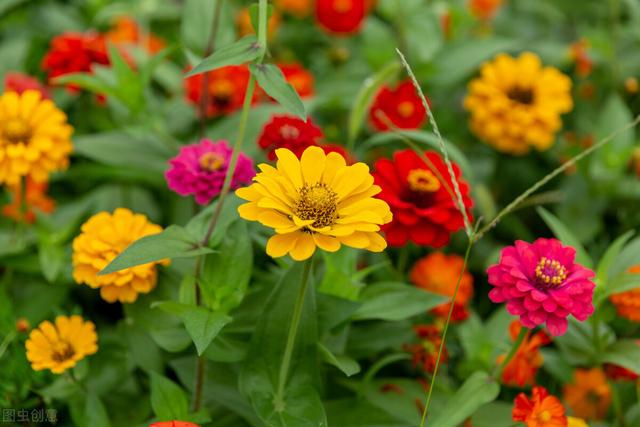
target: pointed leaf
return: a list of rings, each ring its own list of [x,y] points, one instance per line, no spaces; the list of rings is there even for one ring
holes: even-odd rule
[[[296,91],[291,84],[287,82],[281,70],[276,66],[272,64],[250,64],[251,73],[255,76],[259,85],[267,94],[273,98],[287,110],[302,119],[306,121],[306,111],[304,105]]]
[[[206,58],[185,75],[188,77],[203,73],[226,66],[233,65],[240,65],[251,61],[259,57],[262,48],[254,35],[249,35],[229,45],[219,48],[211,55]]]
[[[139,265],[145,264],[170,258],[184,258],[193,257],[214,252],[210,248],[204,247],[199,247],[199,242],[183,228],[179,226],[173,225],[158,234],[152,235],[144,237],[134,242],[121,253],[97,275],[104,275]]]
[[[360,307],[353,316],[354,320],[376,319],[393,321],[405,319],[418,314],[423,313],[448,301],[446,297],[434,294],[403,283],[390,283],[378,283],[367,286],[362,292],[360,301],[362,305]]]
[[[603,361],[606,362],[621,366],[634,372],[640,376],[640,345],[636,340],[630,339],[624,339],[616,342],[607,349],[603,357]]]
[[[335,355],[327,348],[322,344],[318,342],[318,348],[321,356],[324,361],[340,370],[348,377],[349,377],[358,373],[361,371],[361,367],[357,361],[349,357],[342,355]]]
[[[165,377],[151,371],[151,405],[156,416],[161,421],[167,421],[185,419],[188,417],[188,402],[187,397],[183,389],[177,384]]]

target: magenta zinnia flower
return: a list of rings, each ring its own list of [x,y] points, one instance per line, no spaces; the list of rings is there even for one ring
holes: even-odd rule
[[[489,298],[496,303],[506,302],[506,308],[510,314],[519,316],[523,326],[530,328],[545,323],[550,333],[555,336],[562,335],[566,332],[568,324],[566,317],[570,314],[580,321],[586,320],[594,311],[592,300],[595,285],[590,279],[595,276],[593,271],[574,262],[575,249],[564,246],[559,240],[539,238],[532,244],[522,241],[516,241],[514,246],[505,247],[501,252],[500,262],[488,268],[488,282],[495,287],[489,293]]]
[[[193,144],[182,147],[179,154],[169,161],[171,167],[165,174],[169,188],[183,196],[194,194],[196,202],[201,205],[206,205],[219,194],[222,188],[232,154],[232,150],[226,141],[222,140],[215,143],[207,139],[203,139],[197,144]],[[255,174],[252,160],[240,152],[232,181],[232,190],[252,181]]]

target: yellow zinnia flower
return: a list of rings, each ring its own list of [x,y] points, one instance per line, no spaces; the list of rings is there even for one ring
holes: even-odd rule
[[[38,327],[31,332],[25,344],[27,352],[26,356],[34,370],[38,371],[48,369],[57,374],[61,373],[68,369],[73,367],[86,356],[96,353],[98,349],[97,342],[97,337],[94,324],[90,321],[84,321],[78,314],[70,317],[64,316],[58,316],[55,320],[55,325],[48,321],[41,322]]]
[[[469,83],[469,92],[464,102],[465,108],[471,112],[470,128],[478,137],[498,150],[509,154],[520,155],[528,153],[532,146],[541,151],[548,149],[553,145],[555,133],[562,127],[561,115],[571,110],[573,106],[571,95],[571,79],[553,67],[543,67],[538,56],[528,51],[515,58],[501,53],[493,61],[485,63],[481,68],[479,77]]]
[[[392,214],[386,202],[372,197],[382,190],[376,185],[367,165],[361,162],[347,167],[345,160],[340,154],[333,152],[326,154],[321,148],[313,146],[305,150],[300,160],[288,149],[276,149],[277,163],[276,168],[266,164],[259,165],[261,172],[256,175],[254,185],[236,190],[237,196],[250,202],[240,206],[238,210],[241,217],[275,229],[276,234],[269,239],[266,250],[269,255],[275,258],[289,254],[295,260],[303,260],[312,256],[317,246],[326,251],[335,252],[343,245],[379,252],[386,248],[386,240],[378,233],[380,226],[392,221]]]
[[[156,264],[160,263],[164,265],[168,264],[168,260],[140,265],[109,274],[98,276],[98,272],[108,265],[111,261],[133,242],[145,236],[159,233],[163,230],[160,226],[150,223],[144,215],[136,214],[125,208],[117,208],[113,214],[106,212],[101,212],[95,215],[82,225],[81,234],[73,240],[73,277],[78,284],[84,283],[93,288],[100,288],[100,294],[103,299],[112,303],[116,301],[125,302],[133,302],[137,299],[138,293],[147,293],[155,288],[157,280]]]
[[[569,417],[567,418],[568,422],[567,427],[589,427],[587,423],[582,419],[573,417]]]
[[[70,139],[73,129],[67,122],[67,116],[50,100],[41,98],[40,92],[33,90],[28,90],[20,94],[12,91],[3,94],[0,98],[0,183],[14,185],[19,184],[21,177],[28,176],[37,182],[46,182],[51,172],[67,168],[69,162],[68,157],[72,150],[72,145]]]

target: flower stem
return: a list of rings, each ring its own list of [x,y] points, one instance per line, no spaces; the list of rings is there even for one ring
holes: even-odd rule
[[[305,262],[301,283],[295,304],[284,352],[279,372],[277,391],[274,399],[274,403],[278,412],[284,410],[284,390],[289,372],[292,355],[302,313],[312,265],[312,257]]]
[[[443,331],[442,338],[439,348],[434,369],[426,399],[420,425],[420,427],[424,426],[429,408],[434,387],[439,367],[442,354],[445,346],[447,334],[454,308],[456,299],[458,293],[462,278],[466,269],[473,244],[473,233],[469,240],[465,254],[463,264],[455,288],[451,301],[449,310]]]
[[[518,335],[512,346],[510,351],[502,362],[497,368],[492,376],[499,382],[504,370],[516,354],[519,349],[524,341],[525,338],[529,331],[529,329],[523,326],[522,326]]]

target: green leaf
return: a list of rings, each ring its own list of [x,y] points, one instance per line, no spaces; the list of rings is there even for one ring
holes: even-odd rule
[[[471,40],[465,40],[456,44],[452,43],[447,44],[447,48],[441,50],[440,54],[431,62],[437,66],[437,71],[431,80],[434,85],[438,85],[447,86],[459,83],[478,70],[481,63],[492,58],[496,54],[506,51],[516,46],[521,42],[517,40],[493,37]]]
[[[156,307],[161,309],[166,312],[173,314],[181,318],[196,347],[198,355],[202,355],[207,349],[213,340],[219,333],[222,328],[233,319],[222,312],[213,312],[203,307],[192,305],[183,304],[171,301],[153,303],[151,307]]]
[[[159,347],[169,352],[180,352],[186,349],[192,342],[192,340],[184,328],[180,327],[165,328],[159,329],[153,329],[149,331],[152,338]]]
[[[84,408],[84,412],[82,415],[84,425],[95,427],[110,427],[111,423],[109,419],[107,411],[100,399],[94,392],[90,392],[86,397]]]
[[[281,70],[276,65],[270,64],[251,64],[250,69],[260,86],[267,94],[273,98],[288,111],[304,120],[307,118],[305,107],[296,91],[291,84],[287,82]]]
[[[52,82],[57,85],[74,85],[97,94],[104,94],[110,96],[115,96],[115,90],[110,83],[104,80],[99,75],[84,73],[71,73],[54,78]]]
[[[448,298],[419,289],[414,286],[401,283],[386,282],[369,285],[362,290],[360,302],[362,304],[353,316],[353,320],[361,320],[376,319],[392,321],[402,320],[427,311],[441,304],[447,302]]]
[[[349,357],[342,355],[335,355],[327,348],[322,344],[318,342],[318,348],[320,355],[324,361],[333,366],[337,368],[341,371],[348,377],[349,377],[358,373],[361,371],[361,367],[357,361]]]
[[[253,30],[256,34],[258,32],[259,22],[259,7],[258,3],[254,3],[250,5],[248,10]],[[273,14],[273,6],[269,4],[267,6],[267,23]]]
[[[597,306],[603,302],[608,296],[628,291],[633,289],[640,288],[640,274],[636,273],[623,273],[608,282],[606,287],[602,288],[596,288],[597,291],[594,297],[594,304]]]
[[[457,391],[451,398],[447,399],[446,403],[437,417],[432,420],[429,424],[440,427],[455,427],[459,425],[472,415],[482,406],[493,401],[498,397],[500,390],[500,385],[485,372],[479,371],[472,374]]]
[[[603,357],[603,361],[606,362],[621,366],[634,372],[640,376],[640,346],[636,340],[630,339],[622,339],[612,344],[605,352]]]
[[[186,419],[189,413],[187,396],[182,388],[171,380],[151,371],[151,405],[156,416],[161,421],[166,421]]]
[[[196,51],[200,56],[204,53],[206,46],[212,35],[213,19],[216,3],[224,0],[186,0],[182,8],[183,13],[181,21],[180,32],[182,43],[186,48]]]
[[[48,283],[54,283],[56,279],[63,270],[67,262],[64,246],[52,242],[48,240],[40,243],[38,252],[41,269],[44,276]]]
[[[260,54],[263,47],[258,43],[257,38],[253,35],[249,35],[229,45],[219,48],[211,55],[206,58],[190,71],[186,73],[186,77],[204,73],[222,67],[232,65],[240,65],[251,61],[257,58]]]
[[[247,221],[236,221],[231,224],[217,248],[217,252],[206,256],[201,275],[201,288],[204,302],[207,306],[216,311],[221,311],[227,313],[238,306],[242,302],[252,275],[253,263],[253,254],[251,240],[247,227]]]
[[[592,166],[597,174],[603,169],[621,174],[627,166],[632,151],[634,147],[634,133],[633,129],[628,129],[618,135],[604,147],[596,153],[594,155],[596,159]],[[596,141],[604,138],[633,120],[633,116],[626,104],[618,95],[614,94],[607,99],[598,116],[595,135]]]
[[[303,274],[303,263],[294,263],[275,287],[264,305],[264,310],[257,323],[240,377],[240,389],[250,400],[256,411],[265,424],[274,427],[316,427],[327,426],[326,415],[318,392],[319,382],[315,293],[312,276],[305,295],[300,322],[295,339],[288,376],[284,385],[284,394],[281,401],[275,402],[283,354],[287,341],[295,305]]]
[[[144,104],[142,81],[137,73],[129,64],[122,55],[121,51],[113,45],[109,43],[108,48],[110,62],[117,84],[114,92],[116,97],[134,113],[138,113],[142,108]]]
[[[98,274],[104,275],[139,265],[155,262],[171,258],[183,258],[194,257],[214,252],[210,248],[200,247],[198,241],[183,228],[179,226],[173,225],[158,234],[146,236],[134,242],[129,246]]]
[[[593,261],[590,257],[577,236],[562,222],[558,218],[542,207],[538,207],[537,211],[547,225],[553,232],[556,238],[560,240],[564,245],[573,247],[576,251],[575,261],[584,266],[591,269],[593,268]]]
[[[596,277],[596,285],[599,287],[606,286],[609,276],[609,271],[612,264],[618,256],[629,239],[635,234],[635,230],[631,230],[616,239],[607,249],[598,263]]]
[[[354,142],[363,124],[368,113],[374,97],[380,87],[395,76],[396,76],[401,67],[400,62],[392,62],[364,81],[353,103],[348,123],[348,141]]]

